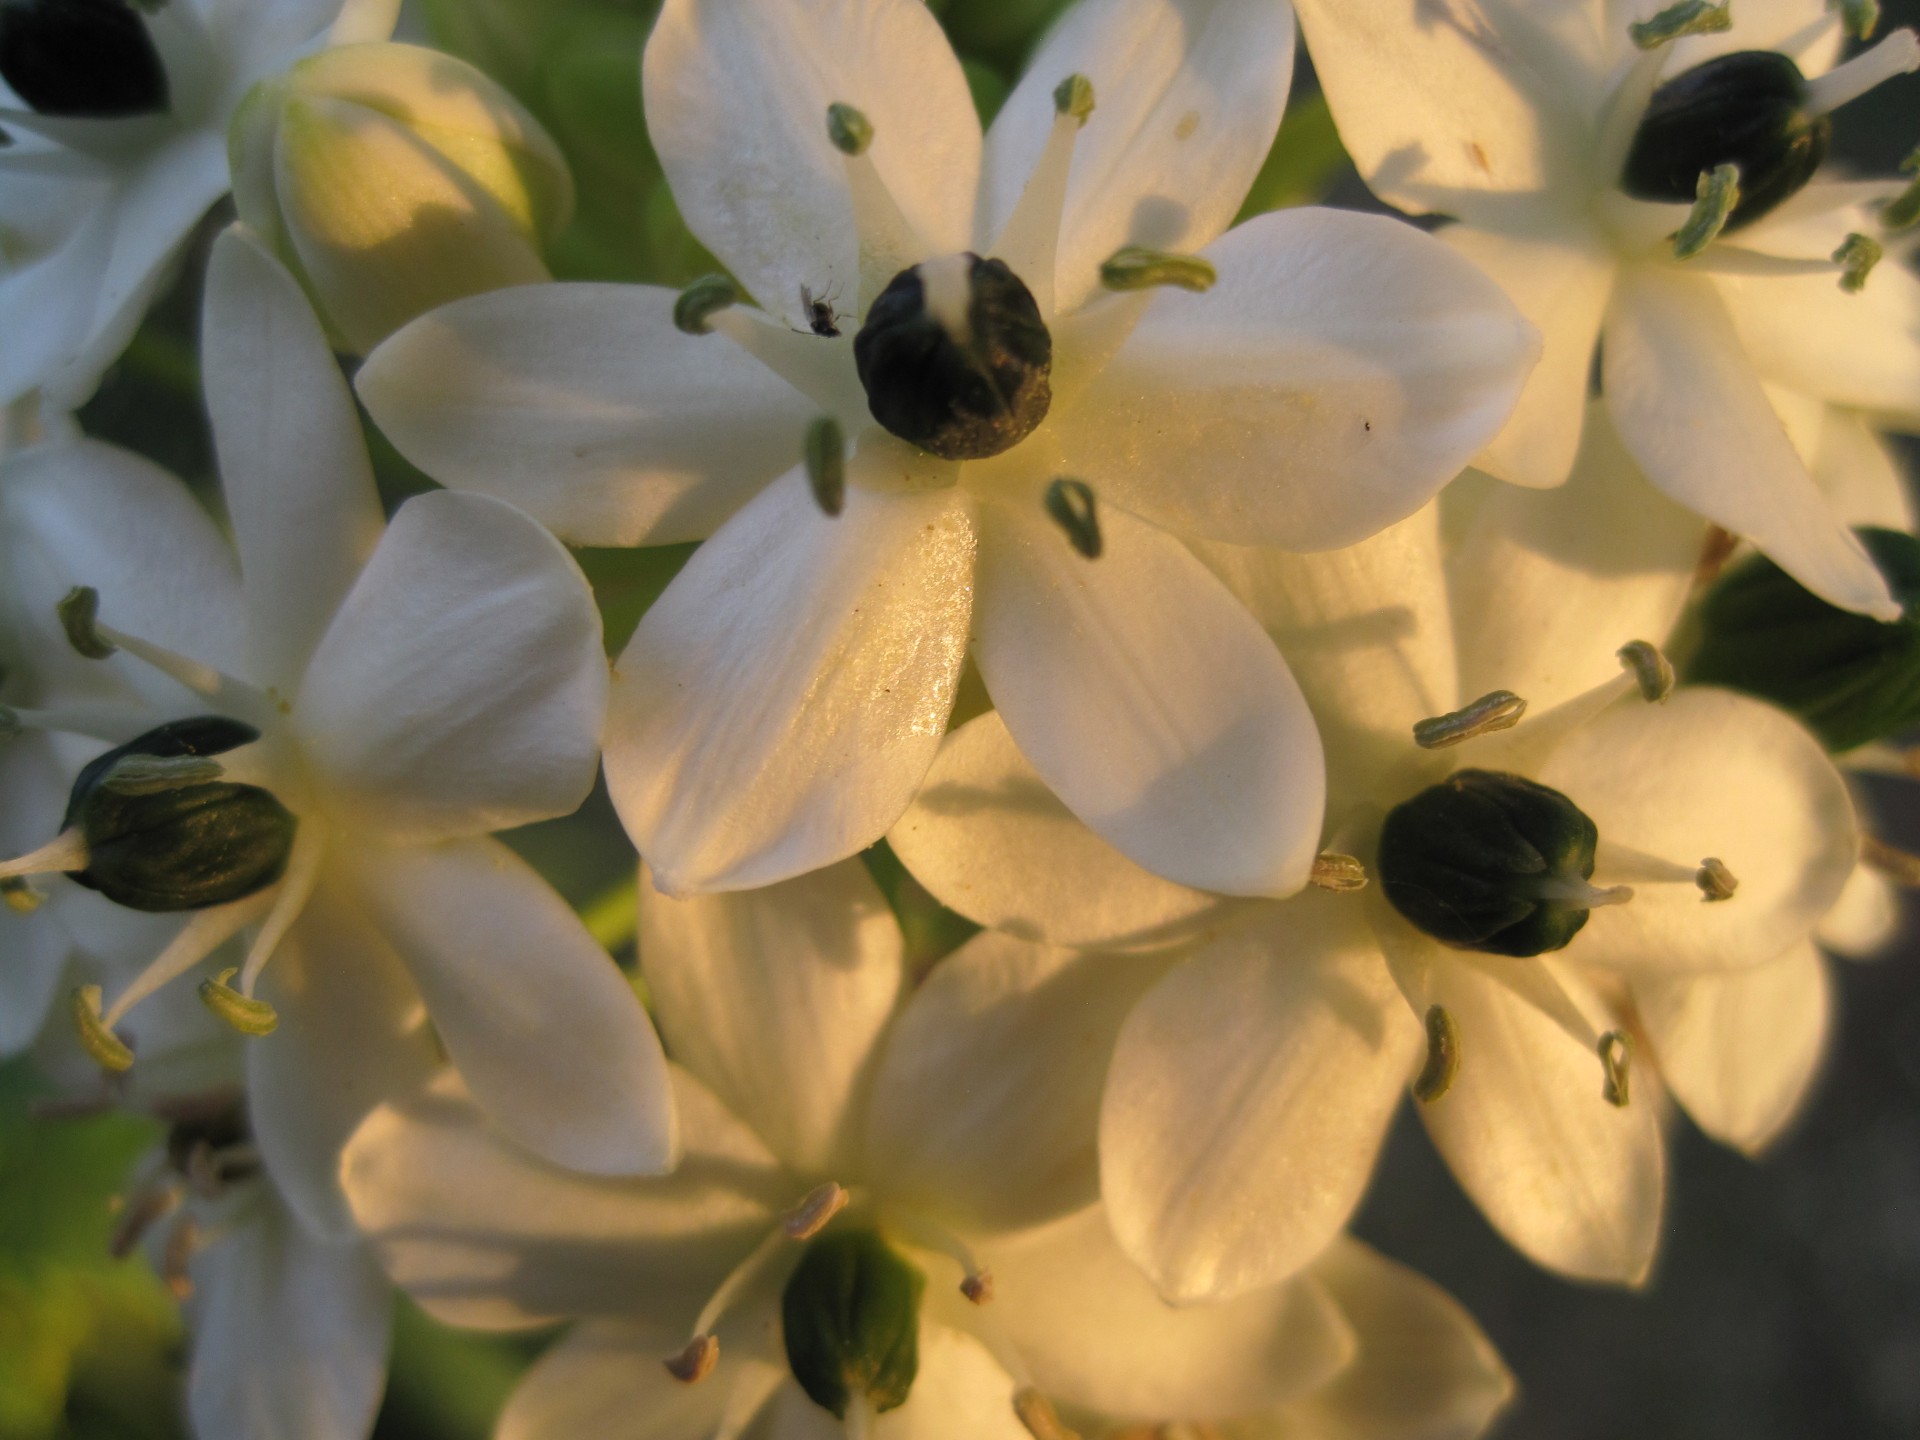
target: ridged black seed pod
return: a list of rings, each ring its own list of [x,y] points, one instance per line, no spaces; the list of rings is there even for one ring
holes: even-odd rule
[[[247,897],[279,881],[285,870],[299,821],[267,789],[222,781],[188,783],[160,790],[123,793],[107,783],[119,762],[130,756],[177,758],[219,755],[260,738],[255,728],[225,717],[209,716],[168,723],[94,760],[81,773],[72,790],[63,828],[80,827],[88,848],[88,867],[68,877],[130,909],[162,913],[202,909]]]
[[[30,108],[44,115],[83,118],[118,118],[166,111],[170,96],[165,67],[142,18],[126,0],[0,0],[0,74]]]
[[[1533,956],[1563,948],[1587,922],[1586,906],[1540,895],[1541,882],[1587,882],[1592,874],[1598,835],[1594,823],[1565,794],[1513,774],[1470,769],[1459,771],[1391,810],[1385,822],[1377,858],[1382,889],[1393,907],[1416,928],[1450,946],[1518,957]]]
[[[1686,683],[1718,684],[1759,698],[1797,715],[1836,754],[1920,725],[1920,540],[1901,532],[1868,528],[1857,531],[1905,612],[1899,620],[1886,622],[1835,607],[1809,592],[1764,557],[1754,556],[1729,571],[1709,592],[1700,608],[1700,643],[1683,672]]]
[[[1728,230],[1757,220],[1804,187],[1827,155],[1832,127],[1828,117],[1808,117],[1803,111],[1807,85],[1795,61],[1774,51],[1747,51],[1716,57],[1680,74],[1658,87],[1636,132],[1619,181],[1623,192],[1641,200],[1688,204],[1695,201],[1700,174],[1729,163],[1739,168],[1741,199],[1728,219]]]
[[[1029,288],[1003,262],[968,254],[967,336],[960,344],[928,308],[921,266],[901,272],[872,303],[854,342],[855,363],[875,420],[892,434],[949,461],[985,459],[1012,448],[1044,420],[1050,405],[1051,337]]]

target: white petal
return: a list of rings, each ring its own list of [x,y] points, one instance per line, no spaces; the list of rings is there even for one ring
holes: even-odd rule
[[[907,1403],[871,1421],[871,1440],[1032,1440],[1013,1410],[1014,1382],[980,1340],[923,1317],[919,1338],[919,1369]],[[773,1399],[765,1440],[843,1440],[848,1428],[809,1399],[790,1378]]]
[[[1920,515],[1899,464],[1887,444],[1859,414],[1825,406],[1818,447],[1813,458],[1813,475],[1836,514],[1849,526],[1875,526],[1911,532],[1920,527]]]
[[[905,982],[902,935],[893,913],[860,860],[850,860],[790,882],[749,892],[674,900],[643,890],[640,903],[640,957],[664,1039],[677,1059],[744,1118],[792,1171],[804,1175],[850,1175],[857,1154],[858,1126],[878,1058],[879,1042],[894,1014]]]
[[[1324,789],[1323,759],[1312,718],[1277,649],[1225,587],[1174,539],[1112,506],[1100,511],[1104,553],[1086,561],[1042,514],[994,504],[983,509],[976,633],[979,670],[1010,733],[1041,778],[1086,823],[1135,863],[1179,884],[1234,894],[1288,894],[1304,883],[1318,844]]]
[[[716,1375],[706,1383],[690,1385],[673,1378],[660,1361],[685,1343],[685,1335],[616,1321],[586,1321],[568,1332],[533,1364],[509,1397],[495,1432],[499,1440],[560,1440],[564,1437],[592,1436],[594,1440],[712,1440],[730,1401],[730,1376]],[[722,1358],[730,1358],[723,1339]]]
[[[509,499],[571,543],[626,546],[705,538],[764,484],[793,465],[816,407],[721,335],[687,336],[672,326],[672,292],[634,285],[559,284],[511,288],[453,303],[416,320],[374,350],[355,378],[359,394],[384,432],[409,460],[446,485]]]
[[[1097,0],[1070,8],[1027,65],[1025,77],[995,118],[984,154],[976,243],[982,251],[998,236],[1034,169],[1055,119],[1053,90],[1072,73],[1092,82],[1096,107],[1077,139],[1057,253],[1056,306],[1071,312],[1097,291],[1099,265],[1129,243],[1179,252],[1200,250],[1226,228],[1243,201],[1278,129],[1293,69],[1294,29],[1288,7],[1268,0]]]
[[[1837,901],[1816,927],[1815,938],[1823,948],[1850,959],[1870,959],[1886,948],[1898,934],[1902,923],[1900,893],[1885,875],[1864,864],[1855,865]]]
[[[1120,948],[1158,944],[1198,927],[1227,906],[1218,897],[1167,881],[1137,866],[1078,820],[1050,790],[1020,753],[997,712],[988,711],[948,734],[917,798],[889,833],[888,842],[907,869],[943,904],[989,928],[1030,941],[1054,945]]]
[[[958,1229],[1007,1228],[1041,1222],[1092,1201],[1099,1191],[1095,1133],[1113,1044],[1133,1004],[1167,969],[1163,959],[1084,954],[1045,948],[986,931],[937,966],[914,994],[888,1038],[869,1109],[865,1151],[874,1182],[889,1198],[950,1220]]]
[[[1467,1440],[1480,1435],[1514,1395],[1514,1382],[1494,1348],[1465,1309],[1432,1282],[1351,1239],[1342,1238],[1312,1267],[1311,1276],[1329,1291],[1358,1337],[1357,1359],[1329,1385],[1285,1409],[1275,1440],[1311,1437],[1315,1440]]]
[[[1831,1017],[1831,990],[1826,961],[1812,945],[1804,942],[1764,965],[1732,975],[1635,979],[1633,992],[1640,1019],[1653,1046],[1663,1080],[1696,1122],[1713,1137],[1755,1154],[1776,1139],[1808,1093],[1824,1049]]]
[[[1751,699],[1713,688],[1682,687],[1660,706],[1629,699],[1577,730],[1544,761],[1535,779],[1568,795],[1599,827],[1595,883],[1635,883],[1632,901],[1594,910],[1568,953],[1579,962],[1666,973],[1735,969],[1764,963],[1806,938],[1838,898],[1854,863],[1858,842],[1855,815],[1843,781],[1816,741],[1786,715]],[[1643,868],[1633,852],[1681,867],[1683,876],[1709,856],[1723,861],[1740,884],[1732,899],[1709,903],[1688,879],[1640,884],[1630,877]]]
[[[344,1182],[358,1220],[395,1282],[446,1323],[490,1329],[518,1328],[569,1316],[640,1316],[683,1336],[719,1282],[767,1232],[777,1208],[794,1202],[794,1185],[752,1133],[684,1071],[674,1071],[673,1087],[687,1142],[676,1172],[658,1179],[607,1180],[545,1165],[499,1135],[453,1074],[441,1076],[432,1090],[375,1111],[352,1139],[345,1156]]]
[[[821,515],[797,470],[763,492],[701,549],[647,613],[616,667],[605,759],[609,788],[629,833],[668,893],[753,887],[790,877],[853,854],[881,836],[907,805],[939,746],[963,659],[972,597],[974,527],[965,501],[954,492],[883,496],[852,486],[840,517]]]
[[[1374,193],[1405,210],[1448,213],[1495,229],[1575,206],[1581,199],[1606,77],[1603,43],[1586,4],[1500,8],[1497,27],[1480,8],[1433,10],[1421,0],[1296,0],[1302,26],[1346,148]]]
[[[248,610],[250,679],[291,695],[308,659],[380,538],[382,515],[352,398],[307,301],[290,274],[242,229],[230,229],[217,240],[209,266],[203,327],[205,383],[225,495],[240,553]]]
[[[608,685],[599,614],[583,575],[562,546],[521,512],[487,497],[432,493],[404,504],[330,626],[302,682],[294,713],[319,784],[329,799],[392,838],[433,838],[474,834],[565,814],[576,808],[591,789]]]
[[[418,1026],[418,995],[397,955],[339,885],[324,880],[258,982],[257,995],[274,1006],[280,1021],[274,1033],[246,1041],[247,1083],[254,1138],[285,1201],[308,1231],[335,1239],[352,1234],[354,1228],[338,1182],[341,1149],[362,1119],[377,1105],[410,1089],[432,1071],[433,1044]]]
[[[1281,1280],[1310,1262],[1339,1232],[1357,1204],[1419,1045],[1419,1028],[1399,998],[1354,901],[1315,893],[1272,908],[1257,931],[1218,941],[1168,977],[1138,1004],[1116,1047],[1101,1119],[1102,1188],[1119,1241],[1168,1298],[1177,1302],[1227,1298]]]
[[[371,1428],[385,1382],[392,1309],[389,1287],[368,1250],[355,1240],[327,1244],[306,1235],[292,1215],[267,1195],[247,1217],[196,1254],[191,1262],[193,1359],[188,1379],[188,1409],[195,1434],[205,1440],[363,1440]]]
[[[1503,688],[1522,695],[1536,716],[1621,674],[1618,648],[1635,639],[1664,646],[1687,600],[1706,537],[1705,523],[1652,488],[1623,449],[1605,412],[1596,406],[1588,421],[1578,464],[1566,484],[1548,493],[1498,487],[1481,503],[1447,565],[1461,671],[1459,693],[1464,701]]]
[[[933,16],[914,0],[669,0],[655,25],[645,53],[642,84],[649,132],[680,209],[694,233],[770,312],[803,327],[799,290],[853,294],[859,289],[856,237],[844,159],[829,142],[826,120],[829,104],[853,104],[874,127],[869,157],[902,214],[935,255],[963,250],[971,225],[980,150],[979,126],[960,67]]]
[[[1757,545],[1805,586],[1837,606],[1885,616],[1898,607],[1864,549],[1831,512],[1768,403],[1725,310],[1710,282],[1641,265],[1621,273],[1602,344],[1606,402],[1624,443],[1651,481],[1674,499]]]
[[[1199,1422],[1231,1419],[1271,1408],[1323,1385],[1344,1367],[1354,1354],[1354,1335],[1326,1291],[1312,1278],[1260,1289],[1223,1303],[1182,1307],[1169,1306],[1120,1250],[1097,1204],[1050,1225],[1009,1237],[986,1251],[995,1280],[994,1314],[1032,1370],[1034,1384],[1051,1398],[1123,1418]]]
[[[1457,708],[1455,646],[1443,561],[1439,505],[1432,503],[1372,537],[1339,550],[1299,555],[1265,548],[1206,545],[1201,553],[1259,619],[1281,648],[1313,711],[1328,757],[1329,812],[1337,818],[1404,758],[1415,722]]]
[[[678,1144],[664,1057],[649,1020],[625,978],[556,892],[505,846],[493,840],[468,840],[430,847],[366,847],[353,858],[361,896],[417,982],[439,1037],[483,1108],[514,1140],[555,1163],[598,1174],[655,1174],[672,1167]]]
[[[1764,377],[1848,407],[1884,414],[1910,428],[1920,427],[1920,281],[1894,258],[1875,268],[1864,290],[1853,295],[1841,290],[1833,274],[1721,278],[1718,283],[1740,339]]]
[[[1493,280],[1432,238],[1396,220],[1316,208],[1298,208],[1255,217],[1206,249],[1220,280],[1203,295],[1161,288],[1119,353],[1081,395],[1053,417],[1070,469],[1102,495],[1180,532],[1236,543],[1315,551],[1350,544],[1412,513],[1463,467],[1505,425],[1537,356],[1539,339]]]
[[[1594,354],[1614,274],[1613,258],[1596,238],[1575,232],[1559,238],[1533,238],[1458,225],[1439,231],[1440,238],[1495,280],[1543,337],[1541,360],[1527,381],[1512,419],[1476,460],[1478,467],[1506,481],[1533,487],[1552,487],[1564,481],[1573,466],[1581,437]]]
[[[1380,922],[1398,929],[1389,953],[1402,989],[1420,1010],[1438,1003],[1452,1015],[1458,1030],[1458,1069],[1451,1086],[1437,1101],[1418,1105],[1422,1120],[1460,1183],[1505,1238],[1535,1262],[1569,1277],[1637,1285],[1646,1279],[1659,1238],[1666,1168],[1656,1089],[1647,1065],[1630,1073],[1631,1104],[1617,1108],[1604,1098],[1600,1056],[1501,977],[1500,967],[1543,963],[1445,951],[1393,918]]]

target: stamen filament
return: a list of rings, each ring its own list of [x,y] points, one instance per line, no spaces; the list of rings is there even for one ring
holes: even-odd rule
[[[1816,117],[1830,113],[1891,79],[1920,69],[1920,41],[1912,30],[1904,28],[1891,33],[1873,47],[1832,70],[1808,80],[1804,108],[1808,115]]]
[[[859,267],[859,309],[862,316],[895,276],[927,256],[928,247],[902,212],[870,156],[873,128],[866,116],[852,106],[836,103],[827,108],[828,137],[843,155],[858,243]]]
[[[888,1214],[887,1223],[909,1244],[917,1248],[946,1256],[956,1262],[963,1270],[960,1292],[976,1304],[985,1304],[992,1294],[991,1272],[982,1264],[968,1246],[944,1227],[917,1213]]]
[[[1903,887],[1920,887],[1920,857],[1898,849],[1871,835],[1863,835],[1861,845],[1861,862]]]
[[[80,827],[76,826],[63,832],[48,844],[26,855],[0,863],[0,879],[79,871],[86,869],[90,859],[89,850]]]
[[[241,972],[240,994],[251,1001],[260,974],[292,926],[304,910],[316,887],[326,850],[327,834],[325,823],[315,817],[309,817],[297,831],[284,875],[274,894],[273,904],[245,959]]]
[[[136,1004],[198,964],[238,932],[262,911],[272,892],[197,912],[147,968],[124,989],[104,1016],[102,1024],[111,1031]]]
[[[151,717],[123,707],[101,706],[63,706],[38,709],[34,708],[4,707],[6,723],[0,723],[0,736],[13,729],[29,729],[85,736],[115,744],[122,744],[153,727]]]
[[[1590,909],[1628,903],[1635,893],[1630,885],[1618,885],[1602,888],[1585,881],[1558,876],[1547,875],[1536,878],[1524,888],[1537,899],[1575,904]]]
[[[1092,85],[1078,74],[1068,77],[1055,92],[1055,119],[1040,157],[991,251],[1025,281],[1043,315],[1050,316],[1055,310],[1058,243],[1063,220],[1070,172],[1078,136],[1095,106]]]
[[[853,366],[846,363],[844,353],[837,350],[834,342],[825,342],[810,333],[800,334],[751,307],[735,307],[711,313],[705,321],[712,331],[723,335],[814,402],[823,412],[848,419],[868,416],[867,399]]]

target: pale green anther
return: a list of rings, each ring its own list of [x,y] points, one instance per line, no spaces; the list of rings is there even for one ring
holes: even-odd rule
[[[1095,107],[1095,98],[1092,82],[1083,74],[1076,73],[1069,76],[1056,87],[1053,96],[1057,114],[1071,116],[1084,126]]]
[[[1909,228],[1920,221],[1920,148],[1915,148],[1899,166],[1900,172],[1917,177],[1903,193],[1886,204],[1881,213],[1881,223],[1887,231],[1897,231]]]
[[[1630,1070],[1633,1047],[1632,1037],[1625,1031],[1608,1031],[1599,1039],[1598,1052],[1603,1068],[1603,1096],[1608,1103],[1618,1108],[1625,1108],[1630,1102]]]
[[[1720,234],[1741,199],[1738,166],[1723,164],[1701,174],[1698,183],[1696,200],[1688,219],[1672,237],[1673,254],[1677,260],[1688,260],[1703,252]]]
[[[117,794],[134,796],[158,794],[191,785],[210,783],[224,774],[224,767],[217,759],[207,756],[165,756],[130,754],[121,758],[100,782],[101,787]]]
[[[1153,250],[1136,246],[1127,246],[1118,251],[1100,266],[1100,281],[1105,288],[1116,291],[1134,291],[1161,286],[1175,286],[1196,292],[1205,292],[1217,282],[1217,271],[1210,261],[1198,256]]]
[[[813,498],[822,512],[829,517],[837,517],[843,511],[845,495],[845,443],[843,431],[836,419],[822,415],[811,423],[806,433],[804,448],[805,465]]]
[[[1458,1026],[1451,1013],[1442,1006],[1435,1004],[1428,1008],[1425,1017],[1428,1052],[1422,1070],[1412,1085],[1413,1095],[1423,1103],[1432,1103],[1443,1097],[1451,1087],[1457,1075],[1460,1062],[1460,1046]]]
[[[737,303],[741,297],[739,289],[729,277],[711,273],[693,282],[680,292],[674,304],[673,318],[676,328],[689,335],[704,335],[712,332],[708,321],[712,315]]]
[[[1864,289],[1871,272],[1883,257],[1883,246],[1863,233],[1851,232],[1830,258],[1842,267],[1843,272],[1839,280],[1840,288],[1848,294],[1858,294]]]
[[[1843,26],[1854,38],[1863,40],[1871,37],[1878,28],[1881,18],[1881,11],[1878,0],[1828,0],[1828,8],[1839,11],[1842,17]]]
[[[134,1059],[133,1051],[104,1024],[101,1011],[102,991],[100,986],[91,984],[78,987],[71,993],[71,1012],[81,1044],[100,1067],[113,1072],[124,1072],[132,1066]]]
[[[99,593],[94,587],[74,587],[56,606],[56,612],[72,648],[84,658],[99,660],[113,656],[117,647],[100,635],[97,628]]]
[[[1045,492],[1044,506],[1048,515],[1066,534],[1072,547],[1087,560],[1098,559],[1103,550],[1103,539],[1099,523],[1095,496],[1090,486],[1080,480],[1064,477],[1053,480]]]
[[[1644,700],[1650,703],[1666,701],[1677,682],[1674,669],[1660,649],[1649,642],[1637,640],[1628,643],[1616,652],[1623,666],[1634,675]]]
[[[198,990],[199,997],[209,1010],[238,1032],[253,1036],[263,1036],[273,1033],[278,1023],[277,1011],[266,1002],[243,994],[231,987],[230,981],[238,971],[238,967],[229,967],[215,977],[202,982]]]
[[[833,145],[845,155],[852,157],[864,154],[871,144],[873,137],[873,126],[864,113],[850,105],[837,102],[829,105],[827,115],[827,133]]]
[[[1707,902],[1718,902],[1731,899],[1738,889],[1739,881],[1720,859],[1713,857],[1704,858],[1695,874],[1695,882]]]
[[[1709,0],[1680,0],[1645,21],[1629,23],[1628,33],[1635,46],[1642,50],[1652,50],[1685,36],[1724,32],[1733,28],[1729,0],[1716,4]]]
[[[1310,872],[1310,883],[1319,888],[1337,893],[1351,893],[1365,888],[1369,881],[1363,862],[1353,856],[1334,852],[1323,852],[1316,857]]]
[[[1425,749],[1441,749],[1487,734],[1511,728],[1523,717],[1527,707],[1525,700],[1509,691],[1496,689],[1456,711],[1416,722],[1412,730],[1416,744]]]
[[[38,910],[44,901],[44,896],[22,877],[9,877],[0,881],[0,903],[4,903],[7,909],[17,914],[28,915]]]

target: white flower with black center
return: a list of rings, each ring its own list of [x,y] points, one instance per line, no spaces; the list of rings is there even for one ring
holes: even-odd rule
[[[528,286],[447,306],[402,331],[368,358],[360,394],[403,453],[451,487],[508,497],[575,543],[635,546],[711,537],[647,614],[617,666],[605,764],[616,805],[660,885],[677,894],[768,884],[851,854],[880,836],[909,802],[939,744],[969,654],[1023,752],[1085,821],[1148,869],[1235,894],[1288,894],[1305,882],[1322,808],[1320,745],[1285,661],[1180,537],[1204,536],[1312,550],[1349,544],[1416,509],[1500,427],[1533,360],[1534,339],[1494,285],[1428,237],[1384,218],[1302,208],[1227,229],[1276,133],[1292,62],[1292,13],[1281,0],[1089,0],[1060,21],[983,141],[961,70],[932,16],[915,0],[749,0],[725,6],[669,0],[644,56],[650,133],[688,224],[733,274],[675,294],[641,286]]]

